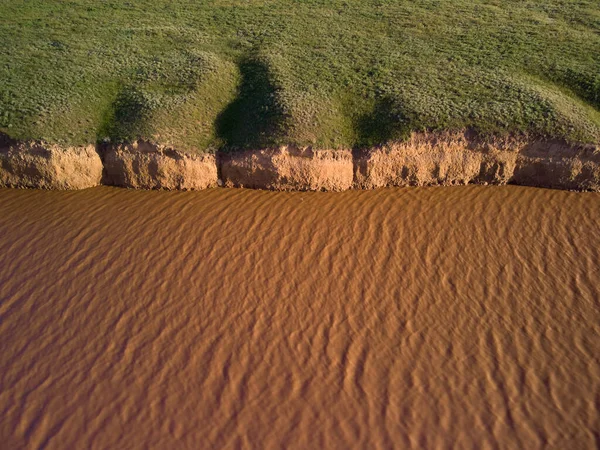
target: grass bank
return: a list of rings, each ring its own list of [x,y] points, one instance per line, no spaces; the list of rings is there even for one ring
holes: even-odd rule
[[[600,142],[600,7],[596,0],[549,0],[542,2],[506,0],[464,0],[368,1],[360,0],[165,1],[18,0],[0,3],[0,131],[16,139],[44,139],[50,142],[78,145],[101,141],[122,142],[141,137],[192,151],[262,147],[284,143],[328,148],[361,147],[404,138],[412,131],[472,128],[483,134],[524,133],[576,142]]]

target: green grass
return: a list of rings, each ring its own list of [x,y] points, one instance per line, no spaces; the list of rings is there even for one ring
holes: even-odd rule
[[[484,134],[526,133],[578,142],[600,142],[600,5],[597,0],[408,0],[205,1],[13,0],[0,3],[0,132],[19,139],[40,138],[53,142],[76,144],[149,138],[193,151],[267,146],[285,143],[337,148],[371,145],[405,137],[410,131],[472,128]]]

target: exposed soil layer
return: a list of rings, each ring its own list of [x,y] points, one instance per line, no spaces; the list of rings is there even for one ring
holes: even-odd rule
[[[283,146],[279,148],[205,154],[193,154],[145,141],[104,147],[61,148],[40,143],[26,143],[7,145],[0,152],[0,186],[44,188],[49,189],[81,189],[99,184],[103,165],[102,184],[142,189],[195,190],[219,185],[272,190],[325,191],[342,191],[350,189],[370,189],[395,186],[461,185],[468,184],[511,184],[572,190],[600,191],[600,147],[596,145],[577,145],[551,140],[528,140],[523,138],[483,139],[466,132],[452,133],[414,133],[407,142],[398,142],[363,150],[321,150]]]
[[[334,151],[328,150],[315,150],[308,148],[283,147],[278,149],[273,149],[224,154],[220,159],[221,178],[226,187],[244,187],[274,190],[327,191],[342,191],[350,189],[353,183],[353,163],[351,151],[345,150]]]
[[[103,168],[101,159],[93,146],[81,147],[62,147],[32,142],[14,143],[0,148],[0,186],[8,187],[53,189],[57,190],[82,189],[100,185],[101,181]]]
[[[469,137],[468,133],[438,134],[415,133],[407,143],[395,143],[358,154],[355,159],[355,169],[354,188],[369,189],[393,186],[407,186],[489,184],[503,185],[508,183],[521,185],[562,189],[599,191],[600,187],[600,150],[597,146],[571,145],[556,141],[530,141],[511,138],[488,140]]]
[[[190,190],[202,189],[217,186],[217,169],[215,156],[211,154],[196,155],[181,152],[171,148],[144,141],[140,141],[132,144],[106,148],[103,152],[104,172],[103,184],[132,188],[145,189]]]

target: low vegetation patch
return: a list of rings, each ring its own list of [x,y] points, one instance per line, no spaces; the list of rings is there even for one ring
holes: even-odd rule
[[[483,134],[527,134],[579,142],[600,142],[600,6],[597,0],[547,0],[542,2],[507,0],[327,0],[260,0],[170,1],[14,0],[0,5],[0,132],[17,139],[39,139],[68,144],[127,141],[142,137],[194,152],[293,144],[332,148],[369,146],[406,137],[411,131],[471,128]]]

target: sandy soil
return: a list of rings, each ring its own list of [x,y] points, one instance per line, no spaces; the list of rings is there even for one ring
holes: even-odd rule
[[[195,192],[146,192],[105,187],[71,192],[0,190],[0,436],[1,448],[96,449],[136,448],[361,448],[592,449],[600,445],[600,195],[509,186],[493,188],[469,187],[412,188],[334,193],[295,193],[218,189]]]
[[[368,149],[317,150],[307,147],[282,146],[278,148],[237,151],[220,151],[215,154],[196,152],[186,153],[172,147],[141,140],[128,144],[103,144],[81,148],[65,148],[41,142],[15,142],[0,134],[0,187],[23,187],[53,189],[83,189],[101,184],[139,189],[198,190],[218,186],[290,191],[344,191],[350,189],[373,189],[387,187],[482,184],[504,185],[509,184],[537,187],[600,192],[600,145],[570,144],[552,140],[538,140],[515,136],[483,138],[468,130],[452,132],[414,133],[406,142],[394,142]]]
[[[355,167],[354,188],[369,189],[394,186],[417,186],[483,184],[501,185],[510,184],[561,189],[600,191],[600,145],[572,145],[550,140],[541,141],[512,137],[483,139],[467,131],[461,132],[413,133],[408,141],[400,143],[392,143],[376,148],[355,153]]]
[[[196,190],[217,186],[217,168],[215,156],[211,154],[187,154],[168,147],[159,145],[144,141],[138,141],[132,144],[119,145],[99,150],[103,157],[104,169],[103,184],[108,185],[139,189]]]
[[[16,143],[10,146],[2,146],[2,136],[0,136],[0,187],[36,188],[61,190],[84,189],[100,185],[102,177],[103,164],[93,144],[86,147],[66,147],[33,142]]]
[[[350,189],[353,183],[353,167],[352,152],[348,150],[315,150],[308,148],[283,147],[276,149],[254,150],[221,154],[219,158],[220,171],[223,184],[228,187],[243,187],[274,190],[330,191],[342,191]]]

